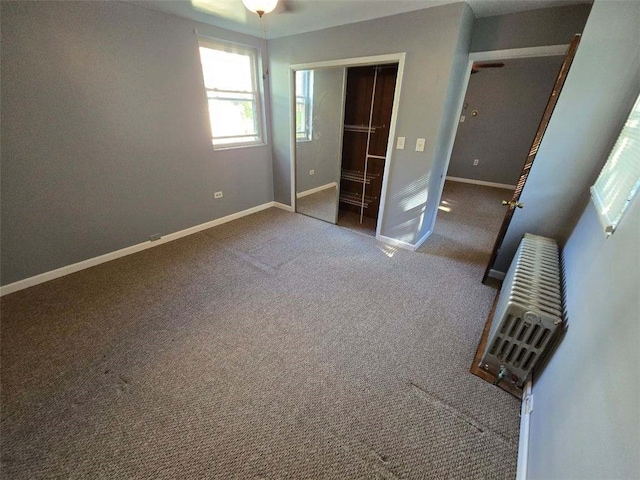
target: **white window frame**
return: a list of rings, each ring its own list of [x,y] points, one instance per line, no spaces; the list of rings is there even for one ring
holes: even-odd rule
[[[298,126],[296,121],[296,142],[312,141],[312,136],[313,124],[312,120],[313,116],[313,70],[301,70],[296,73],[296,89],[296,107],[301,104],[305,107],[304,130],[298,130]],[[298,94],[297,83],[297,74],[302,73],[302,90],[301,95]]]
[[[257,138],[245,142],[241,141],[234,141],[224,142],[224,140],[236,140],[249,135],[219,136],[214,136],[213,127],[209,122],[209,127],[214,150],[240,148],[261,145],[265,145],[264,136],[264,128],[263,111],[261,102],[260,87],[258,80],[258,50],[254,47],[199,37],[198,43],[199,48],[204,48],[243,55],[250,56],[251,72],[251,79],[252,91],[241,91],[212,89],[206,87],[204,79],[204,68],[201,61],[201,71],[203,75],[203,83],[205,91],[205,98],[207,105],[207,109],[209,109],[209,98],[215,98],[217,93],[226,94],[240,94],[244,95],[251,94],[253,97],[253,117],[256,135],[250,135]],[[233,100],[226,97],[218,100]]]
[[[640,95],[639,95],[609,156],[595,183],[591,188],[591,195],[606,236],[610,235],[614,232],[628,208],[640,190]]]

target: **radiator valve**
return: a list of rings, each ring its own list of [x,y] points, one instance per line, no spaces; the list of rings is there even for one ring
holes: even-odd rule
[[[497,376],[495,381],[492,383],[497,386],[508,373],[508,371],[506,367],[505,366],[501,366],[499,372],[498,376]]]

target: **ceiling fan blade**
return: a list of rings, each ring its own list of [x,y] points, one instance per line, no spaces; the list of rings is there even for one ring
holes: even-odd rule
[[[247,16],[245,7],[242,4],[240,0],[190,0],[191,5],[194,10],[210,15],[213,15],[221,18],[238,22],[244,22]]]
[[[294,13],[298,12],[303,9],[300,2],[292,0],[279,0],[276,8],[273,13],[281,14]]]
[[[491,63],[474,63],[472,68],[476,70],[478,70],[484,68],[501,68],[505,66],[505,64],[501,62],[495,62]]]

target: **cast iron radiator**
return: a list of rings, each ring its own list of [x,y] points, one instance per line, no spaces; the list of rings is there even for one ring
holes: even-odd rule
[[[529,234],[525,234],[521,241],[515,256],[505,277],[492,320],[485,350],[479,366],[496,376],[496,383],[503,380],[511,382],[521,387],[550,344],[552,339],[561,326],[563,319],[563,283],[560,253],[557,243],[553,239]]]

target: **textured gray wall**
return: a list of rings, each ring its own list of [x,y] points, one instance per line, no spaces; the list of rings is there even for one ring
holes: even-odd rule
[[[465,55],[469,45],[459,46],[460,39],[469,37],[459,35],[462,28],[471,29],[472,12],[464,2],[366,22],[347,25],[269,41],[271,68],[272,103],[274,123],[274,194],[277,201],[290,204],[290,160],[289,146],[290,126],[284,119],[289,118],[290,106],[288,68],[292,64],[403,52],[407,55],[396,134],[407,138],[407,148],[402,151],[394,150],[388,182],[387,204],[381,234],[411,243],[415,241],[423,224],[429,222],[429,215],[434,215],[427,206],[428,196],[435,197],[438,192],[431,192],[429,182],[434,168],[439,166],[436,153],[447,136],[441,127],[448,119],[447,102],[455,96],[449,87],[452,82],[460,82],[453,74],[454,62]],[[417,137],[427,138],[425,152],[414,152]]]
[[[640,90],[640,3],[597,1],[592,9],[578,52],[546,134],[522,197],[526,208],[517,211],[509,231],[508,247],[527,231],[568,240],[564,249],[566,280],[566,303],[569,325],[566,335],[548,366],[533,384],[534,404],[531,422],[528,479],[564,478],[569,479],[635,478],[640,474],[640,392],[637,369],[640,359],[639,295],[640,289],[640,202],[637,197],[615,234],[605,239],[594,208],[589,200],[589,186],[600,171]],[[505,268],[513,255],[505,247],[503,260]]]
[[[559,57],[541,57],[504,60],[505,66],[501,68],[484,69],[470,77],[465,102],[469,106],[461,112],[465,117],[465,122],[459,124],[454,147],[447,175],[457,177],[513,185],[517,183],[563,59]],[[473,166],[474,159],[479,159],[479,166]],[[474,110],[480,112],[475,117],[470,113]]]
[[[475,23],[471,47],[472,52],[522,48],[536,46],[560,45],[569,43],[575,34],[582,32],[591,8],[591,3],[535,10],[511,14],[477,19]]]
[[[588,203],[564,250],[567,286],[566,291],[569,326],[567,333],[548,366],[533,386],[534,402],[530,431],[529,479],[634,479],[640,476],[640,388],[637,367],[640,363],[640,320],[640,198],[636,198],[614,234],[606,240],[593,204]]]
[[[475,17],[469,8],[463,11],[450,73],[450,80],[447,90],[442,117],[438,131],[438,140],[434,149],[434,164],[426,179],[427,180],[426,201],[424,205],[424,212],[415,241],[418,242],[434,228],[444,183],[450,151],[454,140],[453,132],[458,120],[461,107],[459,98],[464,92],[464,82],[468,62],[469,50]]]
[[[313,114],[312,141],[296,142],[296,188],[298,193],[334,182],[339,183],[341,162],[342,142],[341,128],[343,124],[344,96],[343,89],[345,68],[315,69],[313,85]],[[314,169],[314,175],[309,174],[310,169]]]
[[[589,196],[588,187],[592,184],[615,141],[640,87],[640,31],[637,26],[639,2],[597,2],[597,15],[591,14],[576,56],[521,197],[524,208],[516,210],[494,267],[501,272],[507,270],[522,235],[528,232],[566,240]]]
[[[206,105],[194,27],[203,34],[257,46],[260,40],[124,3],[94,1],[90,2],[2,2],[2,102],[1,239],[2,285],[148,240],[150,234],[168,234],[273,200],[271,146],[265,146],[214,152],[211,147]],[[214,202],[213,191],[224,190],[224,198]]]

